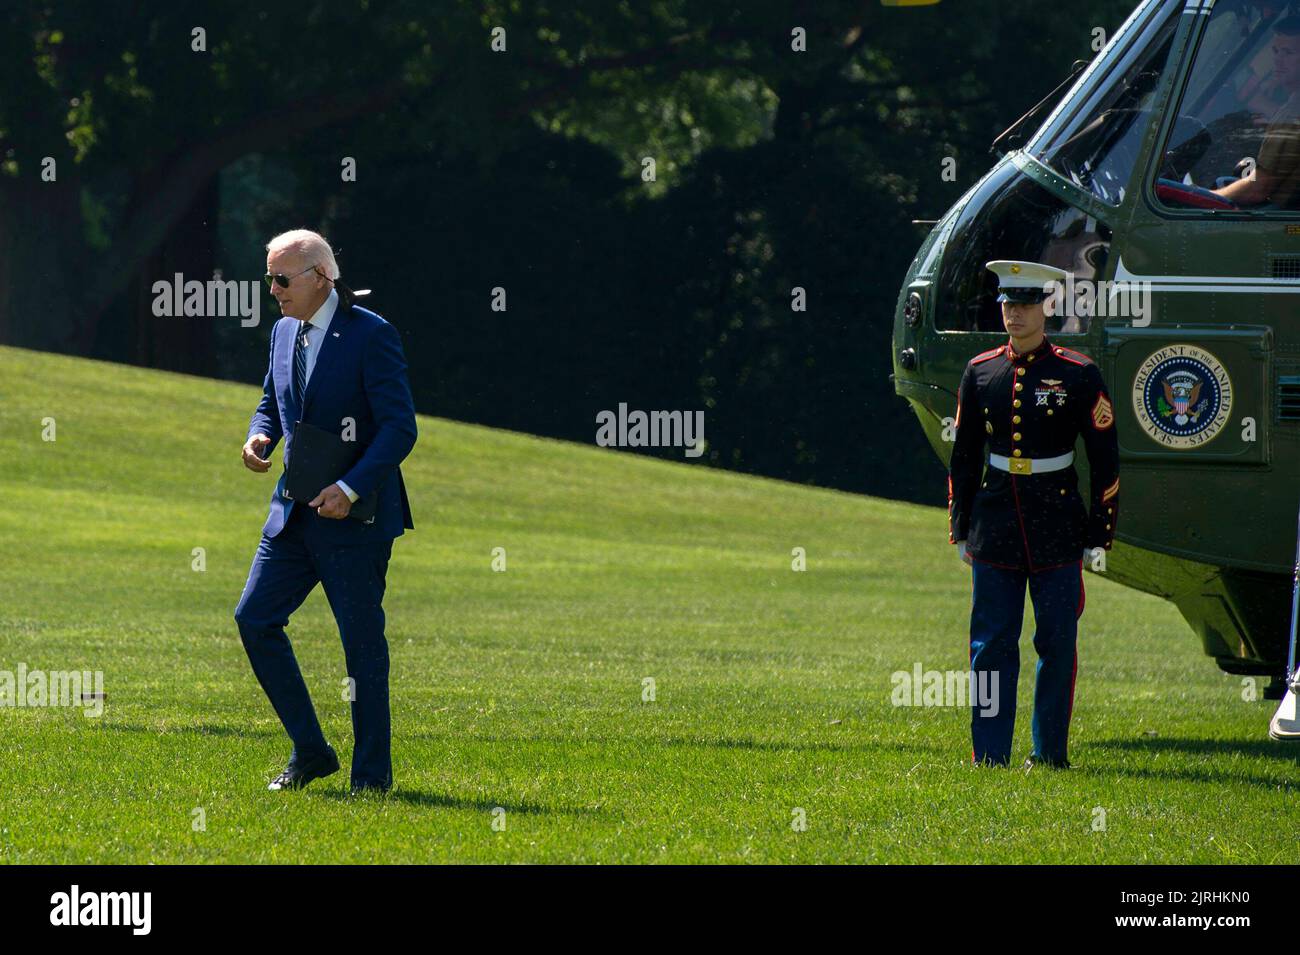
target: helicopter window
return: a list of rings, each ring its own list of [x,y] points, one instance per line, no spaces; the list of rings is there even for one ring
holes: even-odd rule
[[[1073,183],[1111,205],[1121,204],[1134,171],[1142,138],[1152,117],[1151,105],[1164,70],[1182,11],[1181,6],[1171,6],[1166,14],[1152,19],[1106,80],[1099,84],[1088,102],[1035,152],[1035,156]]]
[[[1037,261],[1070,271],[1076,282],[1099,279],[1105,267],[1112,233],[1106,226],[1052,194],[1009,163],[993,173],[974,194],[959,217],[945,245],[944,259],[937,282],[936,327],[940,330],[974,332],[1003,332],[1001,309],[997,301],[997,276],[985,268],[985,262],[998,259]],[[1048,316],[1046,331],[1054,335],[1085,334],[1088,330],[1089,310],[1069,307],[1061,314]]]
[[[1164,206],[1227,210],[1243,208],[1282,212],[1300,211],[1300,3],[1270,7],[1247,0],[1222,0],[1215,6],[1199,43],[1184,94],[1156,174],[1154,192]]]

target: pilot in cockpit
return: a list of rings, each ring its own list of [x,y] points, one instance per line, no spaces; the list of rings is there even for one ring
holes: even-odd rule
[[[1280,90],[1287,98],[1269,119],[1256,162],[1253,176],[1246,176],[1214,190],[1216,194],[1241,206],[1254,206],[1269,204],[1278,209],[1300,208],[1300,16],[1288,16],[1274,24],[1272,41],[1273,75]]]

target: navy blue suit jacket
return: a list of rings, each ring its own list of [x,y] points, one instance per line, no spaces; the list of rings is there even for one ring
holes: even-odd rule
[[[293,354],[296,333],[302,326],[298,318],[282,317],[272,328],[269,367],[264,383],[264,394],[250,422],[248,437],[261,433],[271,438],[266,456],[283,437],[285,466],[291,458],[294,426],[300,420],[335,434],[342,434],[347,417],[355,421],[355,439],[365,452],[350,470],[337,476],[362,498],[379,495],[373,525],[354,519],[321,519],[320,526],[327,539],[342,546],[395,538],[414,526],[399,463],[411,452],[417,438],[415,413],[400,336],[393,326],[369,310],[339,302],[320,350],[299,409],[292,392]],[[281,532],[296,502],[283,497],[285,477],[282,473],[272,496],[263,534],[273,538]]]

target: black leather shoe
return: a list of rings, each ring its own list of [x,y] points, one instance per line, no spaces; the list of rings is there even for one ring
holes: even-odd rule
[[[1071,765],[1068,760],[1061,762],[1047,760],[1040,756],[1032,754],[1024,761],[1023,768],[1026,771],[1030,771],[1036,766],[1042,766],[1055,769],[1070,769]]]
[[[331,747],[325,753],[301,759],[295,754],[290,760],[288,766],[267,786],[270,791],[301,789],[315,779],[331,775],[339,770],[340,764],[334,751]]]

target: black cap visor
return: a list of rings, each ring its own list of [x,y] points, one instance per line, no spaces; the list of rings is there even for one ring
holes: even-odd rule
[[[1038,304],[1048,299],[1049,293],[1039,288],[1012,287],[1014,288],[1001,288],[997,301],[1001,302],[1005,301],[1013,303],[1030,304]]]

